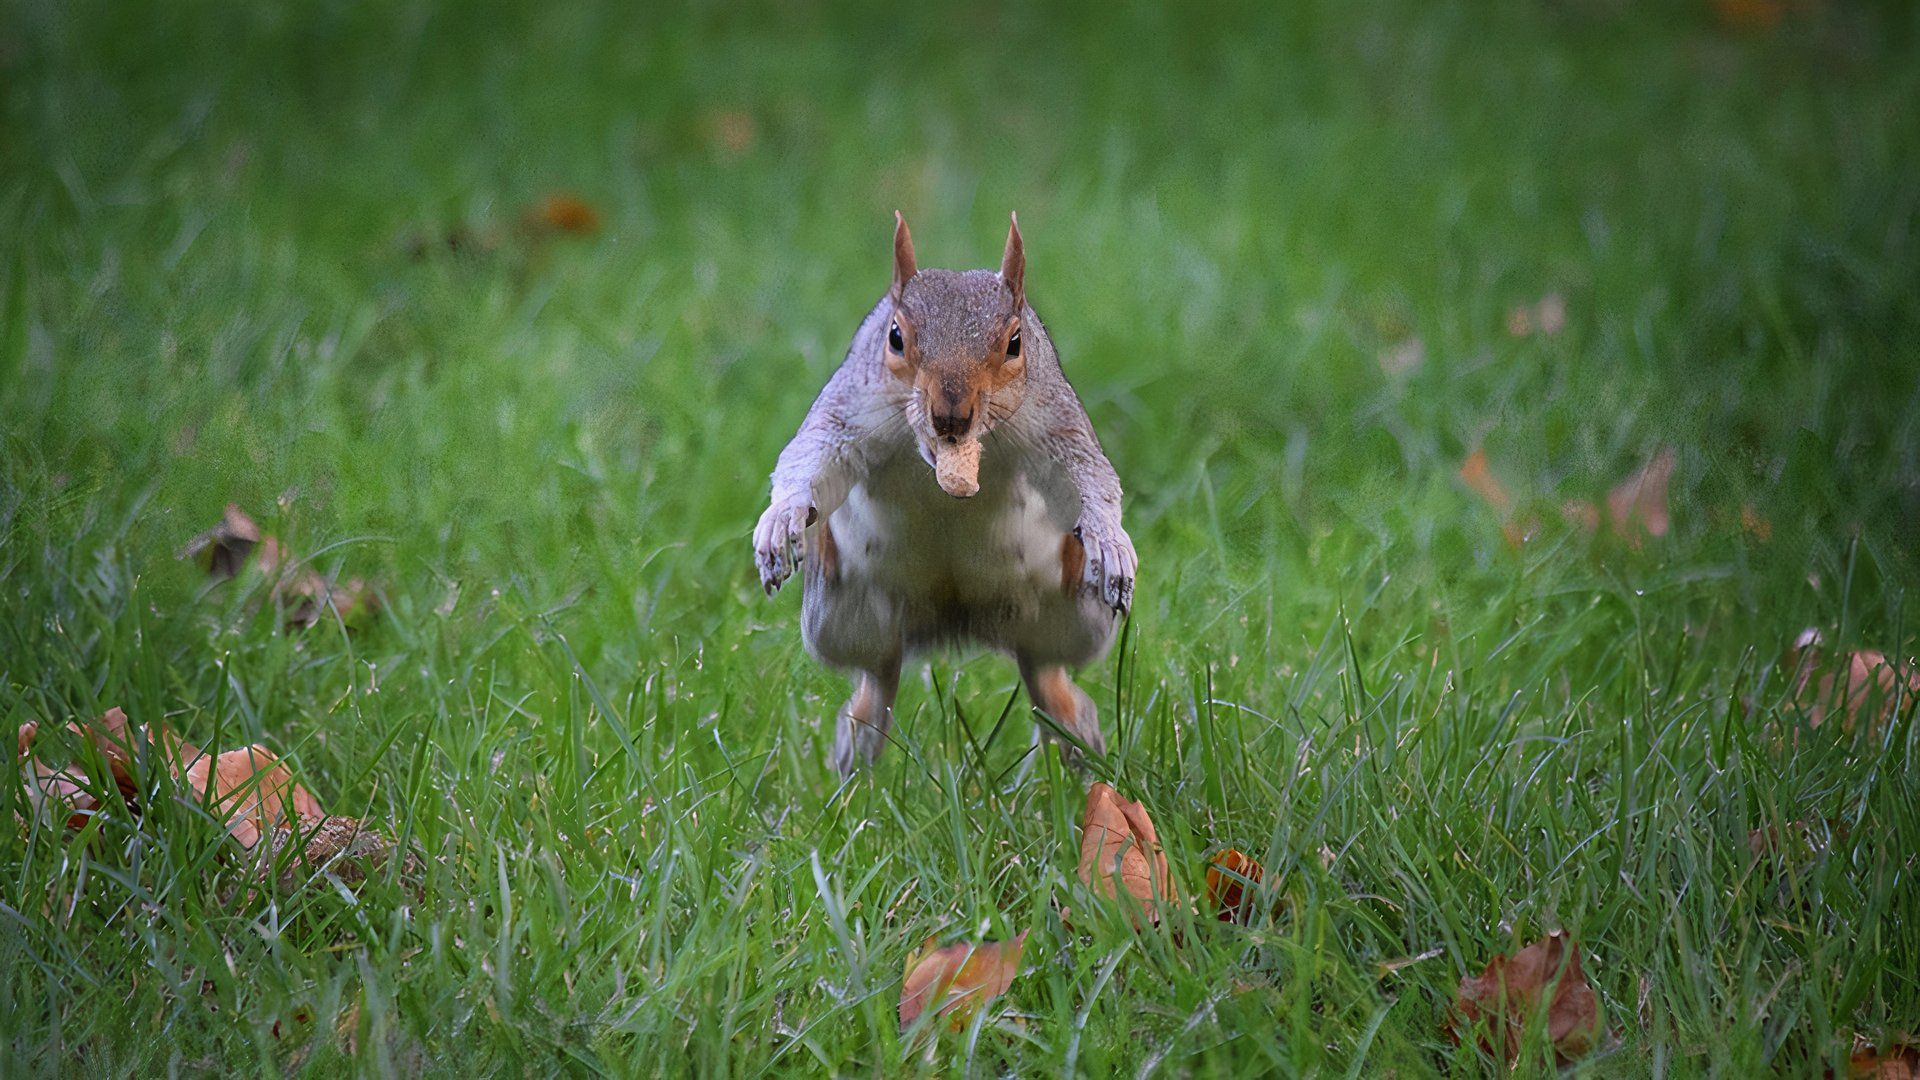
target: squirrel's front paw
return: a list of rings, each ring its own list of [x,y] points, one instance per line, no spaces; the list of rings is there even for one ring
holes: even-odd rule
[[[805,530],[816,518],[815,508],[804,499],[792,500],[777,500],[761,515],[754,534],[755,560],[764,590],[771,597],[792,573],[796,565],[794,549]]]
[[[1125,614],[1130,608],[1137,568],[1137,557],[1132,541],[1124,529],[1117,525],[1105,527],[1084,521],[1073,531],[1084,549],[1084,566],[1082,577],[1084,584],[1116,611]]]

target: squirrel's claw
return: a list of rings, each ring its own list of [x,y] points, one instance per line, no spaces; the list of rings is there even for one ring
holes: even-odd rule
[[[763,588],[768,596],[774,595],[799,564],[794,547],[816,516],[813,506],[804,503],[775,501],[761,516],[754,532],[755,561]]]
[[[1130,609],[1137,567],[1137,556],[1131,540],[1123,528],[1116,527],[1111,530],[1087,527],[1084,523],[1074,531],[1082,542],[1086,555],[1083,577],[1084,583],[1105,603],[1123,615]]]

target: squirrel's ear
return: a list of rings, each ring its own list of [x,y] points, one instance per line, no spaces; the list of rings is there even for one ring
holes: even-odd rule
[[[1013,295],[1014,309],[1017,315],[1024,305],[1024,251],[1022,238],[1018,226],[1016,213],[1011,218],[1011,224],[1003,256],[1000,276]]]
[[[902,214],[896,210],[896,226],[893,243],[894,260],[892,290],[896,301],[907,283],[916,274],[915,255],[910,232]]]

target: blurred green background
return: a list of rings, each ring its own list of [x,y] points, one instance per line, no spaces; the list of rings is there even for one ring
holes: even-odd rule
[[[1795,722],[1778,657],[1797,631],[1909,655],[1920,505],[1920,17],[1910,5],[1818,1],[1098,5],[647,5],[0,2],[0,713],[12,724],[126,710],[206,740],[227,732],[289,752],[329,807],[389,823],[433,858],[424,902],[398,890],[221,906],[211,840],[176,851],[122,820],[80,846],[28,827],[4,841],[4,1064],[33,1069],[316,1068],[548,1068],[711,1072],[899,1069],[1273,1071],[1486,1066],[1436,1033],[1456,979],[1540,928],[1575,929],[1623,1040],[1595,1068],[1815,1072],[1853,1045],[1920,1026],[1912,722],[1766,749],[1768,726]],[[892,211],[908,216],[924,265],[993,266],[1012,209],[1027,235],[1028,289],[1121,475],[1143,572],[1126,651],[1088,674],[1116,753],[1096,770],[1150,805],[1192,889],[1207,851],[1231,843],[1267,861],[1293,906],[1238,938],[1203,923],[1190,946],[1064,928],[1082,779],[1049,763],[1012,785],[1027,733],[1008,664],[941,656],[902,698],[901,747],[845,789],[829,778],[820,729],[845,690],[799,649],[796,589],[760,598],[747,541],[774,459],[886,283]],[[367,626],[280,633],[245,582],[216,588],[174,554],[234,501],[321,568],[374,581],[384,609]],[[1002,1019],[923,1058],[893,1030],[893,975],[923,936],[1001,936],[1041,929]],[[1604,496],[1664,446],[1676,452],[1666,536],[1588,536],[1561,506]],[[1750,827],[1829,817],[1852,823],[1846,849],[1778,889],[1743,861]],[[354,1041],[271,1033],[297,1007],[357,1024]],[[1506,522],[1457,475],[1476,449],[1515,502]],[[1544,300],[1565,304],[1564,328],[1508,325]],[[1377,963],[1444,950],[1392,977]]]

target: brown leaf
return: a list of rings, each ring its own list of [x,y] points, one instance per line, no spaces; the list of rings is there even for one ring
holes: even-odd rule
[[[1920,1049],[1911,1046],[1895,1045],[1883,1052],[1870,1048],[1853,1053],[1849,1059],[1848,1076],[1857,1080],[1920,1080]]]
[[[1828,664],[1821,653],[1818,631],[1805,631],[1788,655],[1797,680],[1792,700],[1806,708],[1809,726],[1819,726],[1834,709],[1840,712],[1843,731],[1850,732],[1864,712],[1872,735],[1894,716],[1896,708],[1911,712],[1920,698],[1920,671],[1901,665],[1875,650],[1860,650],[1842,654],[1839,663]],[[1840,669],[1844,664],[1844,681]]]
[[[1803,819],[1790,822],[1781,827],[1768,826],[1751,830],[1748,835],[1748,846],[1751,854],[1757,858],[1773,853],[1808,855],[1824,855],[1833,843],[1843,843],[1851,833],[1845,820],[1808,821]]]
[[[899,1009],[901,1029],[907,1029],[929,1008],[937,1016],[947,1016],[951,1028],[958,1031],[989,1001],[1005,992],[1017,975],[1027,931],[1008,941],[981,943],[962,942],[929,952],[933,939],[908,956]]]
[[[529,206],[522,215],[523,225],[531,232],[537,234],[546,232],[584,236],[597,232],[600,226],[600,214],[592,205],[580,197],[571,193],[559,192],[548,195]]]
[[[1137,901],[1150,923],[1159,924],[1162,904],[1177,902],[1178,896],[1151,820],[1140,804],[1121,798],[1111,786],[1096,782],[1088,792],[1081,842],[1079,877],[1099,895],[1114,899],[1123,891]]]
[[[1518,1060],[1524,1032],[1545,1011],[1545,1027],[1561,1066],[1592,1050],[1602,1032],[1598,1000],[1581,971],[1578,945],[1560,930],[1508,957],[1497,955],[1480,975],[1462,980],[1455,1008],[1457,1022],[1452,1033],[1457,1040],[1484,1018],[1489,1029],[1480,1043],[1491,1054],[1503,1055],[1509,1066]],[[1500,1037],[1502,1045],[1497,1051],[1488,1038]]]
[[[212,528],[194,537],[180,554],[182,559],[199,559],[210,576],[219,579],[230,578],[238,574],[261,539],[261,533],[256,523],[235,504],[228,504],[221,521]]]
[[[86,789],[87,777],[76,769],[55,769],[31,755],[31,746],[37,734],[38,725],[30,722],[18,728],[18,756],[22,765],[22,777],[28,804],[39,818],[51,826],[60,823],[73,830],[83,829],[99,807],[99,801]]]
[[[1390,375],[1402,375],[1420,368],[1424,363],[1426,354],[1423,340],[1416,336],[1407,338],[1388,348],[1381,351],[1378,356],[1378,363],[1382,370]]]
[[[1712,7],[1720,23],[1727,29],[1738,32],[1758,32],[1768,30],[1779,24],[1787,9],[1786,0],[1713,0]]]
[[[1513,505],[1511,496],[1493,475],[1483,449],[1475,449],[1462,464],[1458,474],[1461,480],[1492,509],[1503,517],[1509,514]]]
[[[203,556],[210,575],[220,580],[238,575],[250,561],[271,583],[267,594],[290,628],[306,629],[319,623],[330,604],[349,626],[378,611],[378,596],[362,579],[331,580],[303,564],[276,536],[266,534],[236,505],[229,505],[221,523],[189,542],[181,558]]]
[[[1567,308],[1564,296],[1556,292],[1547,294],[1534,304],[1517,306],[1509,310],[1506,319],[1506,327],[1509,334],[1515,337],[1527,337],[1537,332],[1543,336],[1554,336],[1566,328]]]
[[[267,843],[260,849],[255,878],[264,881],[271,875],[280,893],[290,893],[317,874],[326,873],[350,888],[357,888],[370,876],[384,868],[395,855],[396,844],[384,834],[359,819],[304,813],[286,825],[276,827],[266,834]],[[411,852],[401,851],[400,877],[417,896],[421,865]]]
[[[246,848],[253,849],[266,829],[285,825],[300,816],[321,817],[320,806],[310,793],[293,781],[291,772],[272,752],[261,746],[255,745],[210,757],[204,754],[188,763],[183,774],[188,788],[220,818],[226,821],[234,837]]]
[[[740,110],[721,110],[709,114],[707,118],[708,137],[711,143],[721,152],[721,156],[731,159],[741,157],[752,149],[757,140],[758,130],[756,121],[750,113]]]
[[[1677,458],[1670,447],[1661,447],[1645,466],[1610,491],[1607,498],[1607,507],[1611,526],[1616,534],[1637,544],[1641,532],[1657,538],[1665,536],[1669,530],[1668,495],[1669,483]]]
[[[1236,849],[1227,849],[1218,853],[1210,860],[1205,876],[1208,904],[1216,913],[1217,920],[1244,923],[1250,918],[1249,898],[1253,887],[1259,884],[1264,876],[1264,869],[1259,863]]]
[[[244,847],[253,848],[264,828],[285,824],[297,815],[321,816],[322,810],[312,795],[293,781],[291,771],[272,752],[258,745],[212,755],[190,744],[163,725],[155,725],[145,733],[153,765],[166,769],[183,785],[187,793],[228,823],[229,828]],[[130,797],[139,791],[133,774],[138,736],[123,711],[116,706],[97,720],[75,727],[96,745],[113,770],[115,780]]]

